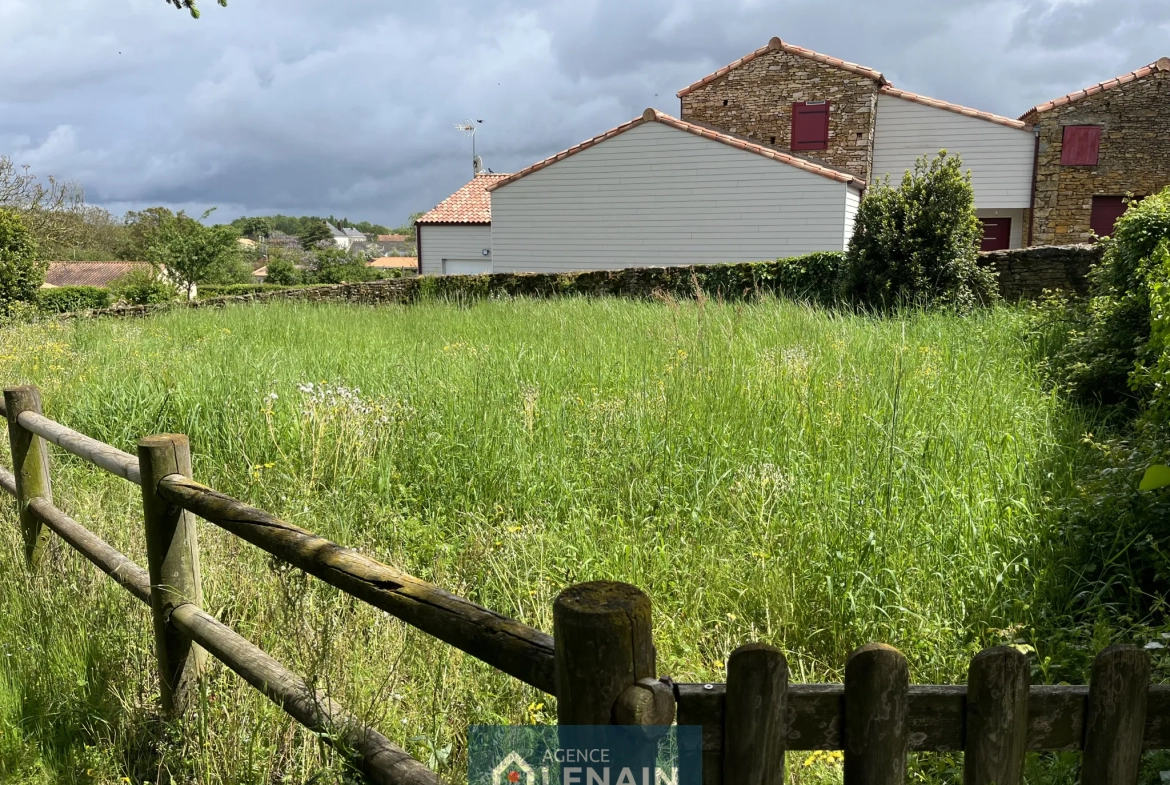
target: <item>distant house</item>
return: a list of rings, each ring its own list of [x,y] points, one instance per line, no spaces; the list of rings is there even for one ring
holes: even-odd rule
[[[44,288],[68,286],[83,286],[106,287],[131,272],[137,270],[149,271],[155,268],[148,262],[128,262],[56,261],[50,263],[45,279]]]
[[[356,244],[364,244],[367,240],[366,236],[361,232],[352,228],[339,228],[327,222],[325,224],[331,233],[334,243],[339,247],[346,250],[351,250]]]
[[[400,269],[404,271],[417,272],[418,268],[418,261],[417,257],[402,256],[384,256],[372,260],[367,263],[368,267],[380,269]]]

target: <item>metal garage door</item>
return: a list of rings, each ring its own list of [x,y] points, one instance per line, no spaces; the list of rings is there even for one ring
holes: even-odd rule
[[[468,275],[492,273],[492,262],[490,258],[474,259],[443,259],[443,273],[450,275]]]

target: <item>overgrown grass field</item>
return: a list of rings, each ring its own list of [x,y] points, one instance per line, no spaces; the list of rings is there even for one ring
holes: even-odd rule
[[[771,299],[744,304],[570,299],[432,303],[401,307],[285,304],[171,312],[144,320],[74,321],[2,328],[0,374],[5,384],[40,384],[48,416],[132,453],[138,436],[167,431],[190,435],[197,479],[508,615],[551,632],[551,600],[570,583],[602,578],[633,582],[652,596],[660,672],[681,680],[722,680],[727,653],[745,641],[768,641],[786,650],[795,681],[840,680],[847,652],[870,639],[891,643],[907,654],[914,682],[962,682],[970,656],[985,646],[1011,641],[1036,647],[1037,679],[1044,679],[1045,640],[1030,627],[1042,596],[1053,522],[1049,501],[1074,492],[1080,452],[1073,446],[1091,425],[1042,388],[1021,332],[1021,312],[999,307],[964,317],[939,313],[880,319],[841,315]],[[4,500],[0,533],[0,775],[19,782],[174,782],[226,783],[331,781],[338,764],[322,745],[218,665],[197,713],[180,730],[158,722],[148,612],[64,546],[34,578],[23,569],[13,504]],[[335,696],[454,782],[463,776],[467,724],[551,720],[555,708],[544,696],[272,560],[206,524],[201,528],[203,581],[209,610]],[[138,488],[57,451],[52,458],[55,503],[145,565]],[[833,781],[838,770],[829,756],[791,756],[794,782]]]

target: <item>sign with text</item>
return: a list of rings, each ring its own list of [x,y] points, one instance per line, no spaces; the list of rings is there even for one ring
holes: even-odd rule
[[[469,728],[469,785],[701,785],[702,763],[701,728],[697,726],[503,726],[476,725]]]

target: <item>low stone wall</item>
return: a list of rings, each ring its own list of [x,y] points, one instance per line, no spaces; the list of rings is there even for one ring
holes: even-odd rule
[[[477,276],[424,276],[359,283],[314,286],[146,306],[128,306],[77,312],[61,316],[142,316],[176,308],[214,308],[234,304],[269,301],[348,302],[376,305],[412,303],[421,297],[552,296],[560,294],[604,295],[643,298],[666,294],[677,297],[693,296],[696,286],[711,296],[734,298],[757,292],[782,293],[823,303],[831,302],[831,286],[822,285],[840,275],[841,254],[815,254],[788,260],[737,264],[631,268],[621,270],[550,274],[534,273],[501,273]],[[1101,259],[1101,245],[1075,245],[1071,246],[1048,246],[980,253],[979,264],[997,271],[1000,291],[1005,300],[1037,299],[1044,290],[1060,290],[1077,295],[1087,294],[1089,268]]]
[[[1006,300],[1038,299],[1044,290],[1061,290],[1071,295],[1086,295],[1088,291],[1088,272],[1101,258],[1104,247],[1095,243],[1063,246],[1042,246],[980,253],[979,264],[996,270],[1001,296]]]

